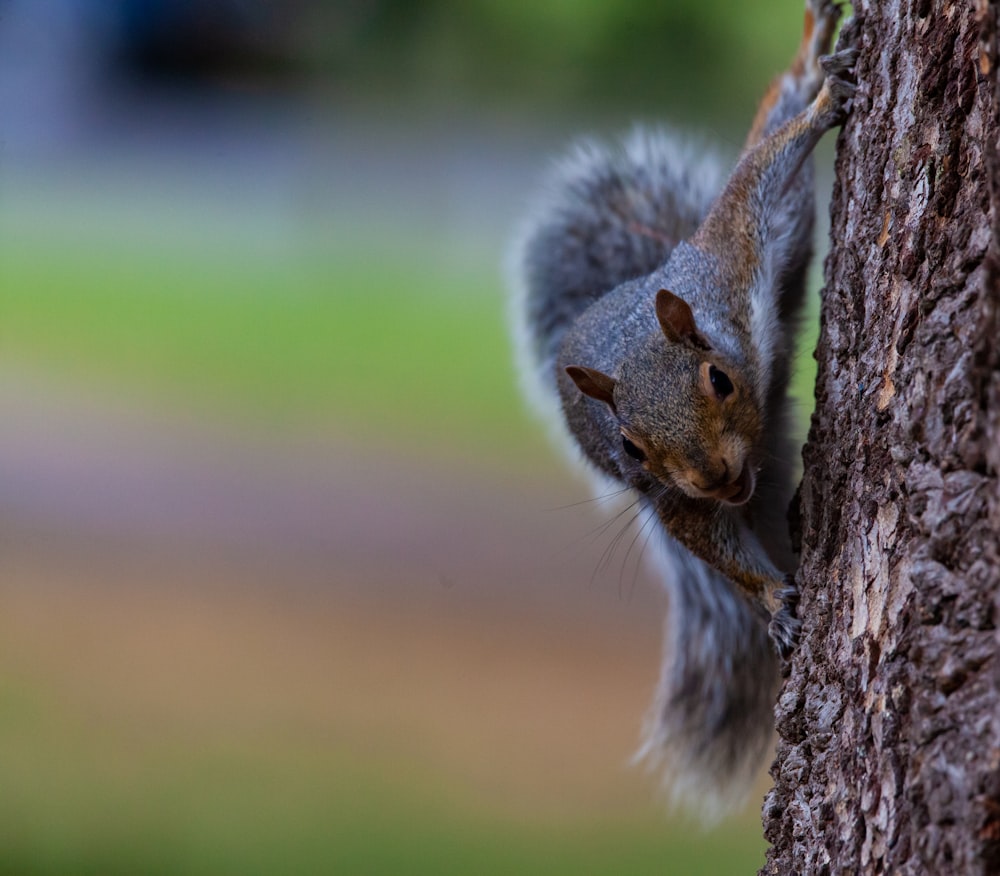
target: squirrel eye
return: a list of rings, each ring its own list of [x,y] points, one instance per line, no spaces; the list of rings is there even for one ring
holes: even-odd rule
[[[717,397],[721,400],[723,400],[734,392],[734,387],[729,377],[725,373],[714,366],[709,366],[709,379]]]
[[[646,457],[645,453],[633,442],[623,435],[622,438],[622,445],[624,450],[629,456],[638,461],[644,461]]]

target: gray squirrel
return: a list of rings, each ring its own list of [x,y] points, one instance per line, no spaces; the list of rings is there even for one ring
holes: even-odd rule
[[[776,79],[762,100],[737,165],[720,191],[718,164],[703,156],[687,155],[665,135],[638,131],[618,149],[581,145],[564,166],[515,248],[516,292],[512,302],[519,363],[528,392],[544,414],[556,413],[566,435],[591,468],[617,488],[630,487],[642,507],[662,524],[661,569],[669,601],[662,672],[639,755],[661,769],[673,798],[709,814],[721,814],[743,803],[773,742],[773,710],[782,664],[795,646],[797,593],[792,576],[796,563],[785,516],[792,494],[793,453],[786,398],[795,329],[812,252],[814,187],[811,151],[824,133],[844,121],[855,89],[850,29],[845,25],[836,53],[828,56],[841,9],[829,0],[807,0],[803,40],[791,67]]]

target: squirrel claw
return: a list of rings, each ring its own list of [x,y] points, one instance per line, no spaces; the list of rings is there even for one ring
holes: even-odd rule
[[[787,575],[785,581],[785,587],[777,591],[776,596],[781,602],[783,607],[787,608],[795,615],[800,599],[800,592],[794,581],[793,575]]]
[[[855,66],[858,55],[858,48],[850,46],[818,59],[826,77],[824,87],[815,104],[820,111],[821,117],[829,127],[843,122],[849,113],[857,87],[855,75]]]
[[[801,625],[797,615],[797,609],[799,601],[799,590],[795,585],[793,575],[788,575],[785,580],[786,586],[776,593],[777,598],[781,601],[781,607],[775,612],[770,621],[768,631],[778,653],[783,661],[788,661],[797,643]]]
[[[842,81],[849,84],[855,84],[855,78],[854,71],[859,51],[856,46],[850,45],[836,51],[830,55],[825,55],[820,58],[819,62],[829,80]]]

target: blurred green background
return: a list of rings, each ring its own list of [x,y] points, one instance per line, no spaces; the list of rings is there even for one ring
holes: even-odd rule
[[[663,598],[640,562],[642,548],[566,469],[519,401],[507,340],[502,260],[510,237],[549,161],[578,133],[610,134],[638,119],[688,127],[732,157],[768,81],[793,54],[801,21],[800,3],[475,2],[165,2],[10,0],[0,21],[0,399],[4,423],[0,447],[0,873],[754,873],[764,860],[757,805],[713,831],[668,814],[652,778],[628,763],[658,673]],[[807,351],[796,382],[806,414],[812,377]]]

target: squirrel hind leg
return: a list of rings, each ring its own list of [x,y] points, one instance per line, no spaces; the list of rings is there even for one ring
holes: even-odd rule
[[[834,0],[807,0],[802,40],[792,69],[799,69],[802,75],[809,75],[817,77],[822,81],[822,75],[819,65],[819,59],[830,51],[837,25],[842,15],[842,5]]]
[[[824,56],[821,60],[826,77],[821,91],[813,105],[818,119],[828,128],[842,123],[850,112],[851,104],[857,89],[855,65],[858,57],[858,48],[849,45],[828,56]]]
[[[793,62],[785,72],[774,79],[759,105],[744,148],[752,148],[782,124],[804,109],[813,99],[824,82],[824,72],[820,59],[831,50],[834,34],[841,15],[840,4],[827,0],[807,0],[804,19],[803,35]]]

